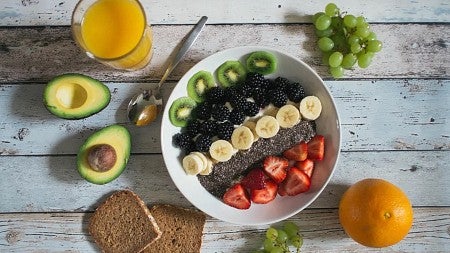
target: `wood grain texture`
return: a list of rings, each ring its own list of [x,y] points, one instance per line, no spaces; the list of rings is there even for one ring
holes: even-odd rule
[[[340,116],[342,131],[342,150],[347,151],[426,150],[450,150],[450,80],[441,80],[407,79],[409,80],[389,80],[367,81],[349,80],[325,81],[334,97]],[[132,153],[161,153],[160,136],[161,117],[152,125],[141,128],[131,125],[126,119],[126,107],[131,96],[151,84],[145,83],[106,83],[112,92],[112,101],[102,112],[82,120],[66,120],[57,118],[46,110],[42,101],[42,95],[45,84],[39,83],[0,85],[0,119],[0,155],[35,155],[76,154],[80,146],[90,134],[104,126],[117,123],[125,126],[132,132]],[[176,83],[170,82],[165,84],[163,93],[166,101]]]
[[[187,207],[191,205],[178,190],[170,178],[161,155],[134,155],[130,159],[126,169],[119,178],[105,185],[95,185],[87,182],[77,173],[75,156],[22,156],[0,157],[0,198],[2,202],[0,206],[0,212],[56,212],[93,211],[100,201],[114,190],[128,188],[134,191],[149,203],[161,202],[181,205]],[[364,178],[383,178],[397,185],[404,190],[411,200],[414,206],[420,207],[433,206],[450,206],[450,190],[447,186],[450,179],[448,168],[450,161],[450,152],[396,151],[398,152],[343,152],[340,158],[334,174],[329,184],[311,206],[313,208],[336,208],[341,196],[348,186]],[[180,169],[180,174],[185,172]]]
[[[348,238],[339,223],[337,209],[307,209],[287,220],[297,223],[300,227],[304,240],[302,252],[447,252],[450,248],[450,208],[414,208],[414,224],[408,235],[399,243],[393,246],[382,249],[373,249],[362,246]],[[97,247],[86,231],[91,213],[16,213],[14,214],[0,214],[0,251],[17,252],[98,252]],[[250,252],[261,246],[267,226],[241,226],[222,222],[208,217],[204,230],[202,252]],[[283,223],[277,223],[272,226],[279,226]]]
[[[209,1],[205,0],[193,1],[141,1],[146,11],[150,24],[193,24],[203,15],[209,15],[209,23],[300,23],[311,22],[309,17],[315,13],[323,10],[329,0],[309,1],[302,1],[300,5],[296,0],[275,1],[265,0],[256,1],[248,0],[241,1],[237,0],[221,1],[215,1],[212,9]],[[343,0],[334,1],[342,10],[355,15],[363,15],[371,22],[450,22],[450,7],[447,1],[443,0],[418,1],[408,0],[391,1],[387,0],[374,1],[366,0],[358,1],[350,4]],[[24,0],[20,1],[4,0],[0,2],[0,26],[69,25],[72,12],[77,1],[57,0]]]
[[[0,83],[46,82],[56,75],[69,72],[88,73],[97,79],[113,82],[145,82],[158,80],[163,74],[166,59],[192,27],[184,25],[176,26],[163,25],[154,27],[154,55],[150,65],[142,70],[131,72],[118,71],[102,65],[89,58],[78,49],[73,41],[69,27],[50,27],[0,28],[0,57],[2,61],[0,68]],[[345,72],[345,78],[423,78],[448,79],[450,75],[450,57],[444,57],[450,55],[450,26],[443,24],[374,24],[373,29],[383,44],[383,50],[376,55],[369,68]],[[224,49],[245,45],[265,46],[280,50],[299,58],[312,67],[322,78],[331,79],[327,67],[322,64],[322,55],[316,47],[316,37],[313,26],[309,24],[282,24],[278,25],[211,25],[206,27],[194,45],[171,75],[170,80],[177,80],[194,65],[204,58]]]

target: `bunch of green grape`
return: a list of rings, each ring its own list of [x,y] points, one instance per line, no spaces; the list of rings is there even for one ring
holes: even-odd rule
[[[300,252],[300,248],[302,247],[303,243],[303,239],[300,233],[299,228],[296,224],[290,221],[286,221],[281,228],[270,227],[266,230],[265,239],[263,245],[263,249],[258,250],[254,252],[269,253],[287,253],[291,252],[289,247],[291,246],[295,247],[297,253]]]
[[[325,6],[325,11],[316,13],[313,17],[313,21],[317,35],[319,39],[317,43],[319,48],[323,53],[323,62],[330,67],[330,73],[335,78],[339,78],[343,76],[345,69],[352,69],[356,63],[361,68],[365,68],[369,66],[375,54],[382,49],[382,42],[377,39],[376,35],[371,29],[364,16],[356,16],[349,14],[342,13],[334,3],[330,3]]]

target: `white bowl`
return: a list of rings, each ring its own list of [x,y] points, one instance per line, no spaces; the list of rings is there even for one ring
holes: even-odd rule
[[[191,68],[180,80],[174,89],[165,106],[161,129],[161,141],[163,157],[170,176],[183,195],[196,207],[207,214],[221,220],[232,223],[246,225],[259,225],[273,223],[291,217],[310,205],[320,194],[328,183],[333,173],[340,153],[341,135],[339,116],[333,99],[328,89],[320,77],[306,64],[300,60],[283,52],[267,48],[257,47],[238,47],[221,51],[206,58]],[[269,51],[275,55],[278,61],[277,72],[266,77],[273,78],[280,76],[287,78],[291,81],[296,81],[301,83],[307,95],[315,95],[320,99],[323,107],[322,114],[316,121],[317,133],[325,136],[325,159],[316,164],[313,174],[310,191],[292,197],[288,196],[283,197],[277,196],[275,200],[267,204],[252,204],[248,210],[240,210],[227,205],[207,191],[199,182],[196,176],[187,175],[184,171],[181,164],[181,150],[172,145],[172,136],[179,132],[180,128],[174,126],[170,123],[168,110],[175,99],[182,96],[187,96],[186,86],[189,79],[192,75],[201,70],[206,70],[214,73],[218,66],[229,59],[242,60],[250,53],[259,50]]]

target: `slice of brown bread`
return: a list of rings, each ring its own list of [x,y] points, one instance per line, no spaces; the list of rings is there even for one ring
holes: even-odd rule
[[[159,253],[168,252],[173,253],[177,252],[184,253],[189,253],[200,252],[203,236],[203,231],[206,218],[204,213],[192,209],[188,209],[171,205],[163,204],[151,206],[150,211],[158,224],[162,232],[162,237],[148,247],[142,252],[147,253]]]
[[[161,236],[161,232],[158,226],[148,208],[138,195],[129,190],[121,190],[114,193],[105,200],[96,210],[90,220],[89,225],[89,232],[97,244],[103,252],[112,253],[120,252],[129,253],[135,253],[140,252],[146,247],[155,241]]]

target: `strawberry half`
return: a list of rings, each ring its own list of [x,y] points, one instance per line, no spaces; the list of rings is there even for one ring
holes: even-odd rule
[[[286,171],[289,165],[289,163],[287,159],[281,157],[273,156],[267,156],[264,161],[263,168],[264,170],[271,179],[277,184],[283,181],[286,177]]]
[[[283,156],[288,159],[291,160],[298,161],[302,161],[306,159],[308,154],[307,146],[308,148],[308,146],[306,142],[302,141],[301,142],[295,145],[289,149],[283,152]]]
[[[242,185],[238,183],[232,186],[227,190],[223,196],[223,202],[228,205],[234,207],[238,209],[249,209],[250,207],[250,199],[248,195],[248,193]]]
[[[259,168],[254,168],[256,169],[252,169],[241,181],[241,184],[246,188],[252,190],[257,190],[264,189],[265,185],[266,185],[265,181],[266,177],[263,170]]]
[[[306,173],[310,179],[311,178],[314,167],[314,163],[311,159],[307,159],[303,161],[299,161],[295,163],[295,166],[299,169]]]
[[[324,156],[325,140],[324,136],[320,135],[315,135],[307,144],[308,154],[308,158],[314,160],[322,160]]]
[[[284,194],[290,196],[294,196],[300,194],[300,193],[308,191],[310,187],[310,179],[306,173],[295,167],[291,167],[287,173],[286,179],[279,185],[280,190],[278,191],[280,195],[285,196],[281,194]]]
[[[263,189],[257,190],[251,190],[250,195],[251,196],[251,200],[255,203],[261,204],[265,204],[271,201],[275,198],[277,194],[278,186],[273,180],[269,179],[267,179],[265,183],[265,187]]]

